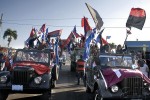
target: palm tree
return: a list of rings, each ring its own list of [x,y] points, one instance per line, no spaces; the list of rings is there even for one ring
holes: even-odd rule
[[[4,33],[3,38],[4,40],[7,36],[8,40],[7,39],[8,43],[8,48],[10,44],[10,43],[12,40],[13,37],[16,41],[17,37],[17,31],[15,30],[7,29]]]

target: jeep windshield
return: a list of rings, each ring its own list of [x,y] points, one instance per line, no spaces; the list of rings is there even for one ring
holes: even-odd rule
[[[38,50],[18,50],[16,53],[16,55],[14,59],[15,62],[30,62],[37,63],[48,64],[49,63],[49,59],[50,55],[49,57],[49,52],[42,51]]]
[[[99,56],[100,60],[100,64],[102,67],[103,68],[107,67],[122,68],[132,68],[133,62],[133,60],[131,56],[128,56],[122,55],[123,56],[119,55],[101,55]]]

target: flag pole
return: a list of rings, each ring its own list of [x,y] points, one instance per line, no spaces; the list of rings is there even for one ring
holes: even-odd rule
[[[124,47],[127,40],[129,34],[127,30],[126,35],[126,37],[123,45]]]

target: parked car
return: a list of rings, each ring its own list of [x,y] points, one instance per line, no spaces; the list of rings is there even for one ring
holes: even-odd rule
[[[51,97],[51,88],[55,86],[55,82],[58,78],[57,73],[57,66],[54,65],[53,67],[51,64],[51,52],[48,50],[34,50],[18,49],[15,54],[13,61],[13,64],[10,70],[11,71],[4,71],[0,72],[0,100],[6,100],[7,97],[9,93],[36,93],[43,94],[42,97],[42,99],[47,100]]]
[[[139,98],[145,99],[150,97],[150,79],[143,74],[137,68],[136,70],[137,66],[134,62],[134,60],[131,55],[119,54],[106,54],[108,53],[102,54],[102,53],[96,56],[90,55],[90,57],[86,63],[86,72],[85,70],[86,76],[86,92],[91,93],[95,92],[94,93],[94,100],[101,100],[107,98],[107,99],[114,98],[128,99]]]

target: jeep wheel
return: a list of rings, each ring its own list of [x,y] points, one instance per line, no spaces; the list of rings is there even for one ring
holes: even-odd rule
[[[98,91],[98,88],[95,92],[94,96],[94,100],[104,100],[104,99]]]
[[[86,84],[86,93],[91,93],[91,91],[90,87]]]
[[[0,100],[6,100],[8,96],[8,93],[0,91]]]

